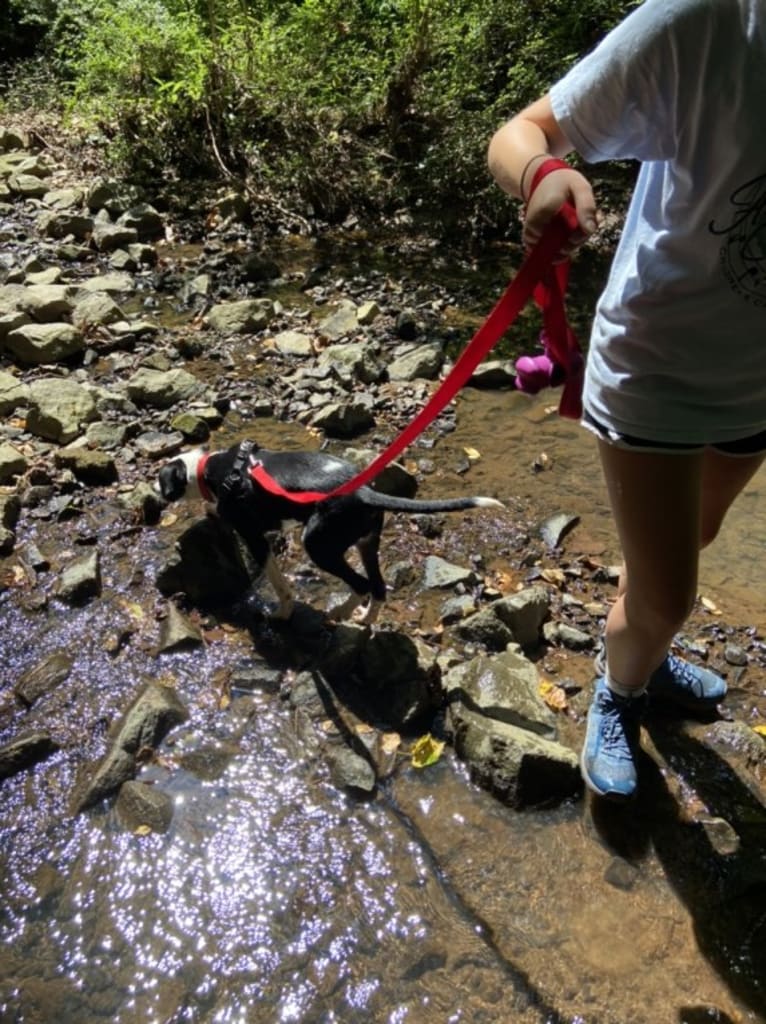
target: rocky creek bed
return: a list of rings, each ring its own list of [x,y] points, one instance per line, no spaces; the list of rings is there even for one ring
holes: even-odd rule
[[[12,786],[44,766],[61,816],[109,812],[119,827],[138,835],[167,832],[174,813],[167,781],[180,764],[211,776],[235,753],[246,719],[216,747],[187,722],[201,704],[208,708],[210,729],[244,697],[260,694],[291,709],[304,752],[328,769],[334,786],[370,800],[406,766],[447,745],[466,766],[471,781],[514,810],[550,807],[582,797],[577,756],[589,694],[592,657],[616,583],[616,567],[564,544],[578,518],[576,508],[545,515],[497,487],[507,511],[454,516],[388,517],[382,558],[392,597],[377,627],[330,623],[322,612],[335,598],[332,581],[318,577],[289,536],[279,543],[280,557],[295,578],[299,607],[287,625],[270,621],[266,587],[255,585],[235,537],[201,511],[163,508],[153,485],[161,461],[197,443],[224,446],[249,435],[269,447],[323,445],[363,465],[413,417],[450,363],[459,333],[444,314],[461,299],[434,281],[416,287],[360,265],[354,274],[320,261],[296,268],[279,265],[237,194],[223,195],[191,224],[167,210],[161,199],[87,172],[12,129],[0,129],[0,601],[6,621],[0,701],[0,787]],[[748,1005],[757,1006],[766,972],[766,860],[764,794],[766,755],[766,648],[762,622],[726,622],[711,602],[701,602],[678,647],[727,674],[732,696],[713,722],[675,724],[664,757],[671,766],[690,742],[746,782],[747,802],[726,811],[678,779],[671,788],[690,826],[703,831],[717,857],[738,858],[737,893],[750,892]],[[472,490],[471,469],[480,452],[441,453],[461,411],[454,403],[377,485],[394,493],[444,495]],[[470,386],[488,396],[513,386],[512,361],[495,358],[478,370]],[[547,471],[545,456],[527,466],[530,473]]]

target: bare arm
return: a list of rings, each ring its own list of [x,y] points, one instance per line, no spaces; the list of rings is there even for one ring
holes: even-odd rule
[[[488,157],[490,170],[499,186],[510,195],[526,200],[534,173],[544,160],[553,157],[562,158],[574,149],[554,117],[549,97],[546,95],[515,116],[497,131],[490,142]],[[525,245],[529,247],[537,242],[545,226],[565,202],[571,203],[576,209],[582,234],[573,240],[574,248],[596,229],[596,204],[590,184],[584,176],[573,169],[560,169],[543,179],[528,205],[522,237]]]

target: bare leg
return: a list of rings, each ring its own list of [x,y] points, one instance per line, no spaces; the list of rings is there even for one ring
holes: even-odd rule
[[[612,680],[626,689],[640,689],[665,656],[674,634],[687,618],[696,596],[698,551],[715,537],[731,504],[760,466],[764,456],[731,457],[710,449],[689,455],[629,452],[599,441],[602,463],[625,560],[617,601],[608,616],[606,632],[609,671]],[[651,504],[645,499],[648,494],[656,496]]]

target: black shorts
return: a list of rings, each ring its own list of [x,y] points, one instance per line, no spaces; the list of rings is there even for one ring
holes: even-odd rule
[[[607,428],[585,411],[582,417],[583,425],[605,441],[626,450],[645,451],[662,451],[681,454],[700,451],[708,447],[727,455],[736,456],[749,456],[766,453],[766,430],[750,436],[732,441],[703,443],[683,443],[650,441],[630,435],[618,433]]]

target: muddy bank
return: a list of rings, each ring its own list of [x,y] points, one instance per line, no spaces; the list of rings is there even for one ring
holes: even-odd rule
[[[279,555],[295,580],[299,610],[286,627],[270,622],[268,587],[251,592],[230,540],[208,524],[212,565],[200,563],[199,509],[161,508],[151,487],[162,460],[197,442],[223,446],[250,435],[273,447],[327,446],[363,461],[393,437],[427,398],[466,332],[459,324],[460,291],[434,281],[417,284],[363,264],[350,272],[305,239],[264,252],[233,198],[210,208],[205,238],[121,184],[93,180],[6,135],[7,193],[0,227],[6,235],[2,292],[2,561],[4,798],[10,811],[2,848],[17,948],[3,983],[4,1010],[16,1021],[43,1019],[60,996],[78,1019],[128,1020],[134,1011],[168,1020],[227,1020],[246,1002],[251,1020],[296,1019],[384,1019],[402,985],[401,1019],[434,1005],[436,1019],[495,1020],[510,998],[515,1020],[759,1020],[763,1012],[764,742],[754,727],[765,720],[763,623],[755,602],[721,607],[705,593],[680,644],[727,675],[733,694],[715,723],[654,723],[647,738],[646,792],[630,821],[584,810],[574,765],[589,697],[592,655],[616,581],[614,545],[599,534],[576,477],[595,473],[543,400],[515,409],[510,359],[497,359],[407,455],[397,483],[424,494],[487,493],[504,501],[506,513],[389,520],[382,561],[392,589],[379,629],[329,625],[323,613],[338,591],[288,538]],[[640,935],[642,982],[656,994],[650,1011],[625,988],[633,963],[601,964],[604,943]],[[521,789],[523,759],[556,742],[565,786]],[[416,744],[426,730],[448,745],[437,764],[418,769]],[[23,957],[44,938],[50,945],[39,980],[32,979]],[[158,903],[163,922],[155,939],[138,922]],[[200,933],[218,941],[220,954],[189,946]],[[216,876],[210,888],[193,865],[203,855]],[[564,798],[560,807],[512,815],[505,806],[547,808]],[[117,984],[105,984],[110,959],[117,961]],[[496,430],[514,415],[507,442]],[[226,931],[247,918],[242,939]],[[225,565],[232,571],[211,605]]]

